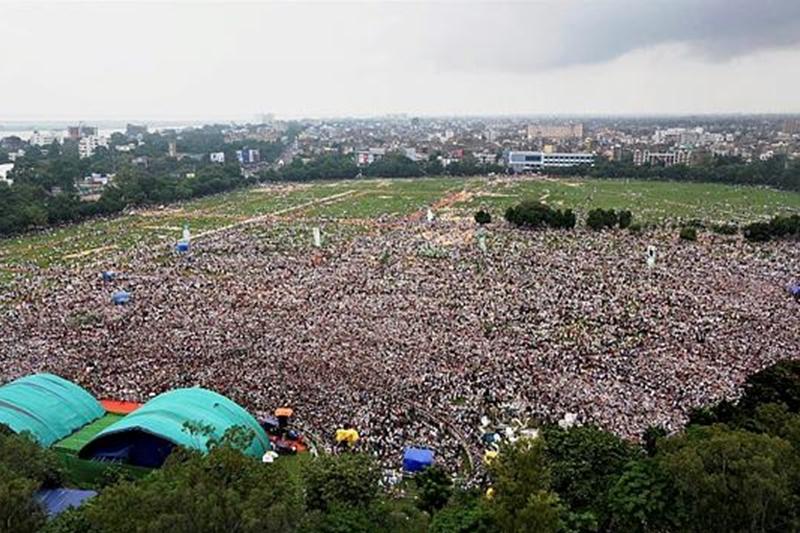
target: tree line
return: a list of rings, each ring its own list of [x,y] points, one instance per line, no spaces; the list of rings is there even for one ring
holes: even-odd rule
[[[607,179],[630,179],[684,181],[741,185],[766,186],[793,191],[800,191],[800,160],[791,160],[783,155],[777,155],[765,161],[755,161],[748,163],[737,157],[716,157],[704,163],[692,166],[682,165],[665,166],[655,165],[636,166],[631,162],[610,161],[599,157],[593,167],[584,165],[569,167],[547,169],[548,174],[563,176],[582,176]]]

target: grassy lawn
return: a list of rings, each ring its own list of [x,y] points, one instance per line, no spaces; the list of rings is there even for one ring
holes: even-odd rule
[[[528,180],[484,188],[469,201],[459,206],[468,209],[475,209],[485,206],[499,215],[508,207],[524,199],[537,199],[555,207],[565,207],[585,211],[598,207],[602,208],[631,209],[636,219],[648,222],[660,222],[671,218],[692,219],[696,218],[710,222],[745,222],[782,213],[800,212],[800,194],[752,187],[711,184],[622,180],[580,180],[567,178],[559,180]]]
[[[155,209],[140,209],[112,219],[93,221],[0,240],[0,284],[9,281],[16,275],[51,266],[77,266],[116,253],[143,246],[169,246],[179,238],[184,224],[189,224],[193,235],[267,214],[281,215],[304,231],[321,219],[326,221],[328,234],[340,232],[333,224],[338,219],[374,219],[384,216],[408,216],[458,191],[468,191],[473,195],[465,201],[450,206],[450,210],[469,216],[481,206],[489,209],[498,217],[507,207],[525,199],[537,199],[554,206],[573,208],[584,212],[594,207],[631,209],[636,220],[653,223],[677,218],[741,223],[782,213],[800,212],[800,194],[761,188],[708,184],[623,180],[535,179],[425,178],[421,179],[373,179],[279,185],[231,192]],[[358,232],[349,228],[341,232],[344,237]],[[276,228],[275,234],[282,235],[288,230]]]

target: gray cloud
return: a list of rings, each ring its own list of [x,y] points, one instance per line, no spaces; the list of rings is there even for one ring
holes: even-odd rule
[[[442,68],[470,69],[477,68],[529,73],[538,69],[608,62],[633,51],[665,44],[686,44],[692,53],[706,60],[721,61],[767,49],[790,47],[800,44],[800,0],[636,0],[612,0],[592,2],[567,1],[555,2],[484,4],[448,17],[434,17],[448,22],[430,32],[438,66]]]

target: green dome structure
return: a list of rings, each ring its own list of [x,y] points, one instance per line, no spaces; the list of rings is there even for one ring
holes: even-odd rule
[[[48,447],[79,429],[103,416],[105,411],[99,402],[87,391],[73,382],[49,373],[40,373],[17,379],[0,387],[0,424],[6,425],[15,432],[20,433],[27,432],[42,446]]]
[[[208,451],[208,438],[220,440],[229,428],[238,427],[251,432],[253,437],[250,445],[242,452],[254,457],[260,457],[271,448],[269,438],[253,416],[240,406],[225,396],[203,388],[186,388],[169,391],[153,398],[138,409],[100,432],[79,451],[80,458],[124,463],[148,467],[160,467],[176,445],[204,452]],[[209,434],[193,434],[187,427],[187,423],[203,427]]]

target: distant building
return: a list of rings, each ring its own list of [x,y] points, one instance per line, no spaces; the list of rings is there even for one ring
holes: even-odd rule
[[[648,150],[635,149],[633,156],[633,164],[639,166],[646,164],[663,166],[667,167],[680,164],[689,164],[691,160],[692,150],[673,150],[665,152],[652,152]]]
[[[29,144],[42,147],[46,146],[50,146],[54,141],[58,141],[58,139],[53,133],[47,132],[41,132],[34,130],[29,141]]]
[[[79,126],[69,126],[67,129],[67,136],[70,140],[77,141],[85,137],[92,136],[97,136],[98,132],[97,128],[89,126],[77,125]]]
[[[209,154],[209,158],[211,162],[216,163],[224,164],[225,162],[225,153],[223,152],[213,152]]]
[[[527,134],[528,140],[543,139],[563,140],[572,139],[580,139],[584,137],[583,123],[577,123],[575,124],[558,125],[550,124],[536,124],[527,126]]]
[[[0,165],[0,183],[4,183],[8,185],[12,185],[14,180],[8,179],[8,175],[14,167],[14,163],[5,163]]]
[[[514,173],[536,171],[544,168],[563,167],[567,167],[581,165],[590,165],[594,164],[595,154],[591,153],[547,153],[539,151],[510,151],[506,153],[506,164]]]
[[[785,120],[782,126],[783,132],[789,134],[795,134],[800,133],[800,119],[794,118],[796,119],[789,119]]]
[[[92,157],[99,147],[108,147],[108,139],[97,135],[91,135],[80,138],[78,142],[78,150],[80,158],[85,158]]]
[[[144,125],[126,124],[126,135],[130,138],[137,138],[142,137],[148,133],[148,125]]]
[[[168,142],[168,156],[172,158],[177,158],[177,144],[175,140],[172,140]]]
[[[260,153],[258,149],[250,149],[245,147],[241,150],[237,150],[236,153],[237,158],[240,164],[244,165],[253,164],[260,162]]]
[[[9,161],[14,162],[19,158],[24,157],[26,153],[25,149],[20,148],[19,150],[13,151],[8,152],[7,156]]]
[[[371,164],[385,156],[387,150],[383,148],[370,148],[365,150],[356,150],[355,155],[356,164],[359,166],[365,166]]]

